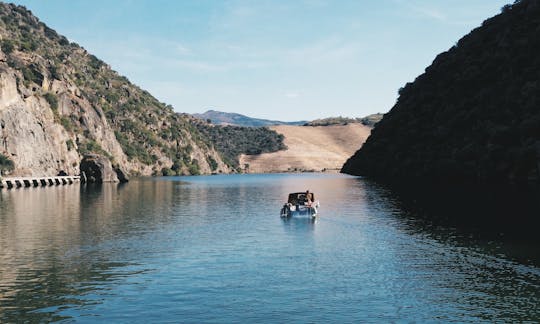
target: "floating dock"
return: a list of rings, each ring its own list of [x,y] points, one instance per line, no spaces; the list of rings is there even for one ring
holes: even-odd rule
[[[29,187],[41,187],[52,186],[65,185],[77,183],[80,183],[81,180],[81,176],[54,176],[52,177],[17,177],[1,178],[0,184],[0,188],[10,189],[14,188]]]

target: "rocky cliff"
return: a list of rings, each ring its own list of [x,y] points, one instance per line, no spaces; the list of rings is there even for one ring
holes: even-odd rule
[[[400,182],[424,180],[444,182],[540,182],[540,0],[523,0],[504,7],[501,14],[487,20],[479,27],[461,39],[450,50],[437,56],[431,66],[413,82],[400,89],[398,101],[377,125],[363,147],[343,165],[342,172],[367,176],[387,182]]]
[[[54,175],[61,171],[78,175],[80,162],[85,154],[97,153],[110,159],[114,166],[122,168],[135,175],[161,174],[165,170],[178,174],[192,174],[231,171],[209,140],[194,127],[192,117],[175,113],[171,106],[164,104],[111,69],[108,65],[48,27],[23,7],[0,2],[0,156],[13,162],[13,175]]]

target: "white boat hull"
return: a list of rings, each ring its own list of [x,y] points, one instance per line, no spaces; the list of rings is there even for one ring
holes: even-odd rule
[[[317,202],[310,205],[295,205],[285,204],[281,211],[281,217],[316,217],[318,212],[319,203]]]

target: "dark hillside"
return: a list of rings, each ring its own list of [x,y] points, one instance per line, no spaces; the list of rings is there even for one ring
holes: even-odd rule
[[[275,152],[287,148],[284,143],[284,136],[266,127],[246,127],[229,125],[225,126],[219,125],[214,125],[195,118],[196,129],[212,141],[216,149],[220,152],[225,163],[235,169],[239,169],[239,156],[242,154],[252,155]]]
[[[540,181],[540,0],[524,0],[504,7],[501,14],[487,20],[479,27],[464,37],[451,49],[437,56],[431,66],[413,82],[399,90],[399,99],[391,111],[384,116],[361,149],[344,164],[342,172],[357,175],[363,175],[387,182],[399,182],[423,180],[447,182],[478,182],[499,183]]]

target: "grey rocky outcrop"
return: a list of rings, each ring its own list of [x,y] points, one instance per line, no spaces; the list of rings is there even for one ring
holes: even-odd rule
[[[120,182],[116,172],[113,168],[110,161],[107,157],[96,154],[90,154],[85,156],[81,162],[80,167],[81,174],[88,183],[118,182]]]
[[[117,165],[114,165],[113,168],[118,178],[119,182],[124,183],[129,181],[129,178],[127,173],[123,170],[121,166]]]
[[[76,150],[70,150],[66,144],[71,138],[62,125],[56,123],[54,114],[45,100],[36,96],[24,97],[17,87],[17,75],[13,70],[0,69],[0,152],[10,158],[15,164],[14,176],[30,176],[55,175],[61,170],[65,170],[69,174],[78,174],[78,163],[80,159]]]

